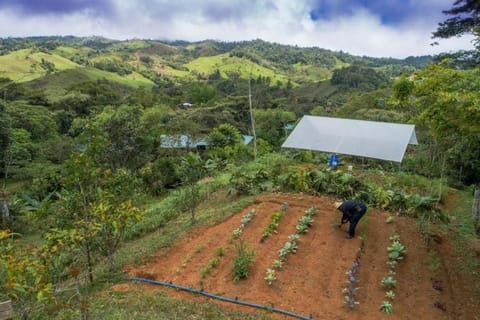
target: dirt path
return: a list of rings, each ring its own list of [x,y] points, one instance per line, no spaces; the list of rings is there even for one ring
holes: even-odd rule
[[[144,266],[130,266],[126,270],[130,276],[166,281],[230,297],[265,305],[270,305],[317,319],[356,319],[360,320],[393,319],[437,319],[476,319],[466,314],[459,318],[455,311],[456,307],[449,304],[452,293],[446,286],[440,290],[432,285],[434,280],[447,281],[447,274],[441,270],[437,271],[434,279],[429,267],[429,255],[421,239],[414,221],[407,218],[397,217],[391,225],[384,222],[389,213],[369,209],[365,218],[361,221],[357,231],[365,230],[364,249],[360,256],[360,289],[358,293],[359,306],[350,311],[343,302],[342,290],[346,285],[346,273],[350,268],[361,245],[359,236],[349,241],[343,238],[346,226],[341,230],[335,227],[341,217],[333,206],[333,199],[325,197],[316,197],[298,194],[270,194],[259,196],[254,204],[219,224],[195,230],[169,250],[159,252],[155,260]],[[379,307],[384,299],[385,290],[379,283],[388,272],[386,247],[390,244],[389,236],[397,233],[407,249],[406,259],[399,264],[396,275],[397,281],[396,296],[393,302],[394,312],[390,316],[379,312]],[[300,236],[298,253],[289,255],[282,269],[276,272],[277,279],[270,287],[264,279],[266,269],[271,268],[274,260],[278,258],[278,251],[295,231],[298,220],[311,207],[317,207],[313,225],[306,234]],[[256,253],[247,279],[234,282],[231,275],[231,262],[236,254],[235,244],[240,240],[232,240],[232,231],[239,227],[241,218],[254,208],[258,214],[246,225],[241,238]],[[289,203],[289,207],[283,216],[277,233],[261,242],[261,236],[273,212],[278,211],[283,202]],[[155,290],[162,290],[173,296],[188,299],[206,299],[187,293],[166,288],[144,285]],[[247,312],[263,312],[257,310],[207,299],[209,301],[221,304],[228,308],[239,308]],[[206,274],[205,269],[215,257],[219,260],[219,264]],[[284,315],[272,314],[275,319],[293,319]],[[223,256],[219,256],[218,251],[223,251]]]

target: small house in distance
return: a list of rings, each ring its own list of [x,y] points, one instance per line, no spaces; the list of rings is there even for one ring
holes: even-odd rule
[[[182,103],[180,103],[179,106],[180,107],[184,109],[189,109],[193,107],[193,104],[192,103],[184,102]]]
[[[208,146],[207,138],[194,139],[187,135],[172,135],[162,134],[160,137],[161,142],[160,143],[160,148],[167,149],[182,149],[191,151],[195,150],[199,151],[206,150]],[[253,136],[247,135],[242,135],[243,142],[244,146],[250,144],[253,139]]]

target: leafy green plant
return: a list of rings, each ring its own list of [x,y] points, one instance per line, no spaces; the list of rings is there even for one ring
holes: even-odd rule
[[[305,233],[309,230],[308,229],[312,224],[314,220],[309,216],[305,216],[307,215],[303,216],[299,219],[299,222],[296,227],[297,233]]]
[[[276,279],[275,270],[273,269],[268,268],[266,272],[266,275],[264,279],[266,280],[269,285],[271,285]]]
[[[387,288],[387,289],[391,289],[395,288],[397,280],[392,276],[387,276],[381,280],[381,284]]]
[[[279,256],[280,256],[283,261],[289,253],[296,253],[296,251],[298,248],[298,246],[296,242],[293,242],[289,241],[284,244],[284,247],[279,250]]]
[[[387,216],[386,223],[388,224],[392,223],[394,221],[394,217],[393,216],[389,216],[388,218]]]
[[[383,312],[387,314],[391,314],[393,311],[393,305],[388,301],[383,301],[383,302],[380,307],[380,311]]]
[[[304,170],[296,168],[291,168],[287,174],[280,176],[279,181],[282,188],[287,191],[301,192],[305,192],[309,190],[309,185],[308,172]]]
[[[288,238],[291,242],[296,244],[300,236],[297,234],[291,234],[293,235],[289,235]]]
[[[395,296],[395,294],[393,290],[388,290],[390,291],[386,291],[385,296],[387,298],[391,300],[394,300]]]
[[[269,223],[262,233],[262,241],[269,237],[270,236],[274,233],[277,233],[277,230],[279,226],[280,220],[284,212],[282,211],[277,211],[272,214],[272,215]]]
[[[283,267],[283,261],[279,259],[275,259],[277,260],[274,260],[273,265],[274,268],[279,269]]]
[[[201,269],[201,278],[204,279],[205,277],[209,275],[212,270],[217,267],[220,261],[217,257],[210,259],[210,260],[207,266]]]
[[[232,263],[232,277],[234,281],[238,281],[247,277],[248,276],[249,268],[252,262],[255,255],[255,252],[247,247],[247,245],[243,242],[239,242],[236,246],[236,256]]]
[[[232,235],[234,239],[238,239],[243,231],[243,230],[248,222],[250,222],[256,214],[256,211],[253,207],[248,213],[241,218],[241,222],[240,226],[233,231]]]
[[[399,260],[403,259],[403,255],[405,254],[406,250],[404,246],[397,240],[396,240],[392,242],[391,246],[390,246],[387,248],[388,254],[389,259],[395,260]]]
[[[216,252],[217,256],[221,257],[224,256],[225,252],[225,249],[222,247],[217,247]]]

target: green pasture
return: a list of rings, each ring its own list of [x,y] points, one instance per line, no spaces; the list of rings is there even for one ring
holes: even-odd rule
[[[41,52],[35,52],[31,49],[22,49],[0,57],[0,77],[5,77],[17,82],[25,82],[42,77],[46,74],[46,70],[41,65],[42,59],[51,63],[54,64],[56,70],[64,70],[77,68],[78,64],[58,55]]]
[[[78,48],[74,47],[64,46],[60,46],[56,48],[52,51],[52,52],[57,55],[65,58],[70,59],[75,56],[80,56],[87,57],[89,52],[93,51],[92,50],[91,48],[83,47]]]
[[[315,82],[330,79],[333,73],[327,68],[323,66],[314,66],[306,64],[297,63],[293,65],[295,71],[294,80],[301,82],[307,82],[311,81]]]
[[[278,82],[285,83],[289,82],[287,76],[275,72],[274,70],[263,67],[248,60],[237,57],[230,57],[229,54],[222,54],[214,56],[198,58],[184,65],[192,72],[196,72],[205,76],[213,73],[218,69],[220,72],[221,76],[227,78],[229,73],[238,73],[241,78],[247,78],[249,77],[256,78],[260,76],[265,77],[270,77],[272,86]]]

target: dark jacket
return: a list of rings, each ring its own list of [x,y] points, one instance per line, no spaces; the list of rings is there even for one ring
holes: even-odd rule
[[[355,235],[355,229],[359,221],[363,216],[366,213],[367,207],[364,203],[354,200],[350,200],[342,203],[338,208],[343,214],[341,222],[342,224],[350,221],[348,234],[352,239]]]

